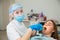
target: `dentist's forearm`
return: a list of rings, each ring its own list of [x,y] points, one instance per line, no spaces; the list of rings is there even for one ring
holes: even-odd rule
[[[24,34],[26,35],[24,35],[20,38],[17,40],[29,40],[32,34],[32,30],[30,29],[28,29],[26,33]]]
[[[29,40],[32,34],[32,30],[30,29],[29,28],[26,34],[25,32],[25,35],[20,39],[23,40]]]

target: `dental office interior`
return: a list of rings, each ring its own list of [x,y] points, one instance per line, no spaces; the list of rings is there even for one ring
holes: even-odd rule
[[[54,21],[56,24],[58,32],[59,37],[60,39],[60,0],[0,0],[0,40],[8,40],[6,32],[6,27],[9,22],[9,17],[8,13],[9,15],[8,9],[11,4],[15,3],[19,3],[23,5],[23,11],[26,15],[28,18],[28,20],[24,21],[23,21],[26,27],[28,27],[28,26],[37,22],[36,20],[38,20],[38,22],[44,23],[45,21],[50,19],[54,20]],[[39,18],[40,18],[40,19],[39,20]],[[31,21],[33,22],[30,22]]]

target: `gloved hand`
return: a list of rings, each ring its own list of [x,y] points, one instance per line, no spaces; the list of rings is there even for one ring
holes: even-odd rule
[[[28,27],[31,28],[33,30],[39,31],[43,30],[43,28],[42,24],[38,23],[39,24],[35,24]]]

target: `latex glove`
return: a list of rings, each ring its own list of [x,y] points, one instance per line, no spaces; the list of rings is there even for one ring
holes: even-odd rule
[[[39,24],[30,25],[29,28],[31,28],[33,30],[39,31],[43,30],[43,28],[42,24],[38,23]]]

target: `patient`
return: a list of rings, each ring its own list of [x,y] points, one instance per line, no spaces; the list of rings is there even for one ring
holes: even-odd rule
[[[58,35],[57,28],[53,20],[48,20],[44,25],[43,27],[46,29],[43,30],[43,34],[54,39],[55,39],[59,40]]]
[[[43,26],[44,30],[43,29],[42,34],[44,36],[40,36],[42,35],[32,37],[31,40],[59,40],[58,35],[57,28],[53,20],[48,20],[48,22],[47,20]]]

